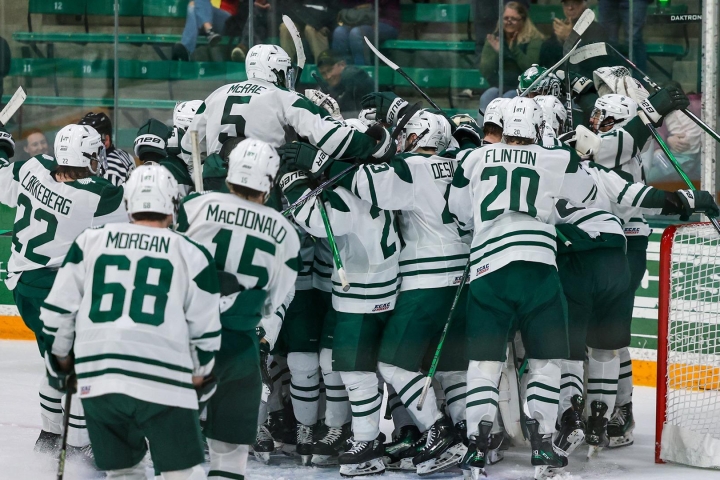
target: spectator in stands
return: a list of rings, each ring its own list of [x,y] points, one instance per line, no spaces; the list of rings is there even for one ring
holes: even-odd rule
[[[189,61],[190,57],[195,50],[198,36],[200,32],[206,36],[209,46],[215,46],[220,41],[226,21],[232,14],[222,9],[212,6],[211,0],[193,0],[188,3],[185,27],[180,42],[174,45],[172,53],[172,60],[178,60]]]
[[[107,162],[107,169],[102,176],[115,185],[121,185],[125,183],[136,166],[133,157],[126,152],[115,147],[112,140],[112,125],[109,117],[104,112],[97,113],[89,112],[77,123],[80,125],[87,125],[92,127],[101,135],[106,150]]]
[[[648,4],[654,0],[635,0],[633,3],[633,12],[629,14],[630,4],[629,0],[599,0],[599,11],[600,23],[607,36],[608,42],[617,44],[619,39],[619,33],[621,26],[625,31],[624,37],[628,39],[628,25],[632,22],[632,29],[633,61],[641,70],[645,71],[647,63],[647,55],[643,38],[643,29],[645,24]]]
[[[338,13],[338,26],[333,30],[332,49],[340,54],[350,57],[355,65],[364,65],[368,63],[365,56],[366,46],[363,37],[367,36],[370,40],[374,39],[374,17],[373,4],[365,0],[343,0],[344,8]],[[379,22],[378,26],[379,42],[397,38],[400,26],[400,0],[379,0]]]
[[[253,44],[266,43],[271,31],[276,31],[278,7],[277,2],[271,2],[268,0],[253,0]],[[246,54],[249,49],[250,39],[250,30],[246,5],[242,5],[238,10],[238,14],[226,22],[226,33],[232,36],[238,36],[237,31],[240,30],[240,43],[232,50],[231,57],[232,61],[239,62],[244,62]],[[239,29],[238,25],[243,25]]]
[[[554,18],[553,23],[553,32],[550,37],[542,45],[539,64],[545,67],[549,67],[559,61],[563,55],[563,44],[570,34],[574,25],[587,8],[589,8],[587,0],[562,0],[564,19]],[[602,27],[597,21],[593,21],[588,27],[583,36],[583,44],[588,44],[598,42],[607,42],[607,35]]]
[[[356,118],[361,110],[361,98],[374,91],[374,82],[365,71],[355,66],[347,65],[347,61],[336,52],[327,50],[318,55],[317,66],[320,73],[327,85],[321,85],[321,90],[337,100],[341,113],[346,118]]]
[[[493,34],[487,35],[485,44],[482,51],[480,65],[480,70],[483,76],[491,86],[482,95],[480,99],[480,110],[484,112],[490,101],[502,95],[507,98],[516,96],[517,79],[526,69],[538,62],[544,37],[537,29],[528,16],[528,9],[522,4],[515,1],[507,3],[503,14],[504,46],[503,64],[504,68],[504,79],[499,78],[499,56],[500,44],[498,35],[499,25]],[[503,92],[499,90],[500,80],[502,80]]]
[[[308,5],[297,2],[286,2],[282,13],[289,16],[293,21],[307,44],[311,53],[316,64],[318,56],[329,48],[329,37],[331,30],[335,25],[335,21],[338,11],[334,6],[333,0],[311,0]],[[296,55],[295,48],[292,37],[282,22],[279,26],[280,45],[293,59]]]
[[[479,63],[481,52],[486,40],[487,35],[492,33],[496,26],[499,19],[499,3],[496,1],[480,0],[473,0],[473,17],[474,33],[476,44],[476,54]],[[530,9],[530,0],[522,0],[517,3],[522,3],[528,9]],[[506,4],[512,0],[504,0]]]
[[[28,159],[37,155],[44,154],[49,154],[49,146],[46,137],[42,131],[38,129],[30,129],[23,133],[24,142],[23,149],[26,154]]]

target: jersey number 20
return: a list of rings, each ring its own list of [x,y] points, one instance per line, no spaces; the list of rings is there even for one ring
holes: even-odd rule
[[[493,176],[496,180],[495,186],[491,192],[485,197],[481,203],[481,221],[490,221],[496,218],[505,212],[506,208],[489,209],[490,206],[505,190],[510,189],[510,198],[509,207],[507,210],[526,213],[533,217],[538,213],[535,204],[537,196],[539,184],[539,175],[535,170],[519,167],[514,169],[510,177],[510,183],[508,186],[508,171],[503,167],[498,166],[486,168],[482,171],[481,177],[481,181],[489,181]],[[525,196],[527,208],[521,208],[521,197],[523,180],[527,181],[527,191]]]

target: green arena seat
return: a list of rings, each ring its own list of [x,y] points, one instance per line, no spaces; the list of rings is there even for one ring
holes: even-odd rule
[[[114,16],[114,0],[95,0],[87,2],[87,15],[110,16]],[[119,12],[119,16],[142,16],[143,12],[144,0],[118,0]]]
[[[143,15],[146,17],[159,17],[186,18],[188,0],[144,0],[143,11]]]
[[[45,14],[81,15],[85,15],[87,0],[29,0],[28,5],[28,13]],[[98,3],[101,3],[101,0],[94,0]]]

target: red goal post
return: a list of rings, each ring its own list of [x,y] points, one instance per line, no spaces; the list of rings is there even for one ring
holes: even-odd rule
[[[667,461],[708,468],[720,468],[720,235],[709,222],[670,226],[663,233],[660,250],[656,420],[655,460],[658,464]]]

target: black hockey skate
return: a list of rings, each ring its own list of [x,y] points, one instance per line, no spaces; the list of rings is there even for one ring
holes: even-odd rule
[[[467,425],[466,420],[463,420],[455,424],[455,429],[465,445],[468,446],[469,444],[469,440],[467,434]]]
[[[311,463],[313,444],[313,434],[314,426],[309,426],[298,423],[296,427],[296,452],[301,458],[301,464],[308,467]]]
[[[275,450],[275,443],[268,427],[268,421],[258,427],[255,443],[252,446],[253,454],[257,460],[265,464],[269,464],[270,456]]]
[[[347,451],[339,455],[338,462],[340,465],[340,475],[344,477],[353,477],[382,474],[385,470],[385,465],[382,460],[384,449],[384,445],[385,435],[381,432],[376,439],[372,441],[359,441],[351,440],[351,446]]]
[[[477,480],[487,476],[485,468],[490,441],[490,433],[494,423],[486,421],[481,421],[479,425],[479,434],[475,439],[471,439],[467,451],[459,465],[466,479]]]
[[[413,463],[417,468],[418,475],[427,475],[445,470],[458,464],[467,451],[467,447],[463,443],[461,438],[456,431],[449,417],[444,416],[439,420],[429,429],[425,446],[416,457],[413,458]]]
[[[596,400],[591,403],[591,414],[587,422],[585,438],[586,443],[590,446],[588,451],[587,458],[593,458],[601,449],[609,445],[608,433],[607,435],[608,422],[605,415],[609,407],[603,402]]]
[[[632,402],[622,406],[616,406],[612,416],[608,424],[607,431],[609,439],[609,443],[608,448],[614,448],[632,445],[634,443],[633,432],[635,425],[632,409]]]
[[[566,457],[569,457],[576,447],[582,443],[585,437],[585,425],[582,416],[585,406],[585,400],[583,396],[576,394],[571,399],[571,407],[564,412],[560,420],[560,427],[554,442],[557,452]]]
[[[337,465],[338,461],[338,457],[346,448],[348,439],[351,437],[351,423],[347,423],[341,427],[326,427],[326,432],[318,441],[314,442],[311,450],[312,456],[311,462],[313,466],[326,466]]]
[[[35,452],[56,456],[59,452],[60,448],[61,438],[61,434],[56,434],[41,430],[40,434],[35,444],[34,449]]]
[[[402,426],[394,441],[384,444],[385,452],[383,459],[387,468],[393,470],[402,469],[415,471],[416,467],[412,463],[412,458],[419,453],[425,442],[418,442],[423,436],[415,425]]]
[[[539,431],[539,423],[534,419],[528,419],[526,422],[530,438],[531,446],[531,464],[536,467],[534,479],[539,480],[547,478],[548,467],[560,468],[565,467],[568,463],[567,458],[562,456],[555,452],[552,440],[552,434],[541,434]]]

